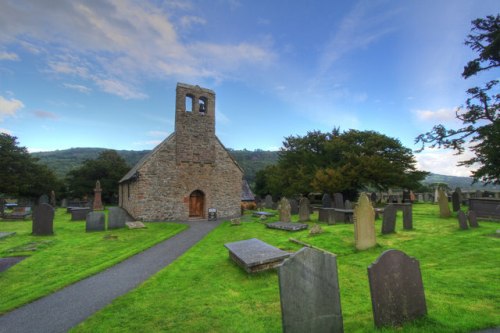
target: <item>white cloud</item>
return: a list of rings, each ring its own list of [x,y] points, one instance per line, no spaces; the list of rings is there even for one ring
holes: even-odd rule
[[[64,87],[78,91],[82,93],[88,94],[89,93],[93,90],[92,89],[87,87],[83,85],[75,84],[64,83],[63,85]]]
[[[18,55],[15,53],[3,51],[0,51],[0,61],[3,60],[16,61],[20,60]]]
[[[112,94],[119,96],[125,99],[144,99],[148,97],[147,95],[143,93],[138,91],[124,83],[116,80],[110,79],[96,79],[97,85],[101,87],[103,91]]]
[[[169,133],[165,131],[161,131],[155,130],[157,131],[150,131],[146,134],[149,136],[156,137],[166,137],[170,134]]]
[[[24,105],[22,101],[13,98],[9,99],[7,99],[2,96],[0,96],[0,121],[1,121],[6,117],[10,116],[14,116],[18,111],[24,107]]]
[[[0,128],[0,133],[4,133],[10,135],[12,135],[12,131],[9,130],[4,128]]]
[[[447,108],[442,108],[437,110],[425,110],[427,109],[414,110],[413,112],[418,120],[420,121],[443,122],[448,122],[456,120],[456,116],[455,109]]]
[[[423,152],[415,154],[417,162],[417,168],[420,170],[427,171],[438,174],[454,176],[470,177],[473,168],[467,168],[463,166],[457,166],[458,162],[470,159],[475,155],[469,150],[467,150],[461,155],[455,155],[454,151],[445,149],[427,148]]]
[[[188,15],[189,16],[185,16],[181,17],[180,22],[181,26],[185,28],[188,28],[196,24],[200,25],[204,25],[206,24],[206,20],[203,18],[198,16],[194,16]]]

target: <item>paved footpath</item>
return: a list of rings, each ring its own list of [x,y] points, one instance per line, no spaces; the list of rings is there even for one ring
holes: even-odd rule
[[[194,222],[185,222],[190,228],[104,271],[78,282],[52,294],[0,316],[0,332],[11,333],[43,333],[47,332],[54,333],[67,331],[120,296],[128,292],[157,272],[168,265],[190,248],[218,225],[220,221],[198,221]]]

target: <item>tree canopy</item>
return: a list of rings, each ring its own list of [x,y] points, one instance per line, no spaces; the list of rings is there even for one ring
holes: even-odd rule
[[[293,136],[285,138],[277,164],[260,171],[257,175],[256,184],[256,193],[260,195],[270,194],[291,196],[301,194],[306,194],[316,191],[329,193],[342,192],[349,197],[354,197],[357,191],[368,188],[384,190],[390,187],[399,187],[413,189],[420,187],[419,181],[428,173],[416,170],[414,157],[411,150],[402,146],[398,140],[373,131],[365,131],[351,130],[341,133],[338,128],[329,133],[324,133],[317,131],[309,132],[305,137]]]
[[[105,150],[98,155],[97,159],[87,159],[80,167],[69,172],[66,178],[66,182],[68,185],[69,194],[75,198],[93,194],[96,183],[99,179],[102,190],[102,197],[103,201],[110,203],[116,202],[118,195],[118,181],[128,172],[129,167],[124,159],[114,150]]]
[[[468,97],[464,105],[456,110],[456,118],[462,121],[463,127],[456,129],[449,129],[441,124],[434,126],[432,130],[417,137],[414,142],[422,144],[422,151],[428,144],[431,148],[436,147],[452,148],[459,154],[464,152],[466,144],[470,144],[470,149],[475,154],[474,158],[458,163],[461,165],[479,167],[471,173],[475,181],[482,181],[486,183],[500,184],[500,96],[497,85],[499,80],[492,80],[485,83],[483,87],[474,87],[467,90]],[[500,67],[500,15],[477,19],[472,22],[471,32],[464,43],[479,55],[476,58],[468,62],[463,71],[462,76],[466,79],[481,72],[494,69]]]
[[[25,147],[19,146],[17,137],[4,133],[0,133],[0,194],[8,196],[18,196],[32,198],[36,198],[43,194],[50,194],[51,190],[57,191],[63,186],[50,169],[44,165],[38,163],[36,158],[33,158]]]

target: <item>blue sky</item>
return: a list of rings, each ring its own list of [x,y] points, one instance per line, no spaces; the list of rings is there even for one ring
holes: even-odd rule
[[[65,1],[33,0],[29,1],[3,0],[0,4],[0,131],[17,136],[20,143],[31,151],[46,151],[76,147],[98,147],[134,150],[151,149],[174,130],[175,87],[177,82],[199,85],[216,91],[216,133],[227,148],[277,150],[286,136],[303,135],[312,130],[329,131],[333,128],[373,130],[398,139],[408,148],[415,149],[414,138],[439,123],[457,127],[454,110],[465,103],[467,88],[498,77],[498,73],[486,73],[477,78],[465,80],[460,75],[464,65],[476,55],[463,44],[473,19],[499,13],[500,6],[496,0],[330,1],[275,0],[147,1],[115,0]],[[457,168],[453,151],[427,150],[416,155],[421,170],[451,175],[469,175],[468,169]]]

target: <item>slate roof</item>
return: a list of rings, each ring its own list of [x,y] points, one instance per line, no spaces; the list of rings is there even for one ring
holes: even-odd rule
[[[244,179],[243,178],[242,184],[242,188],[241,201],[255,201],[255,197],[250,188],[247,181]]]

